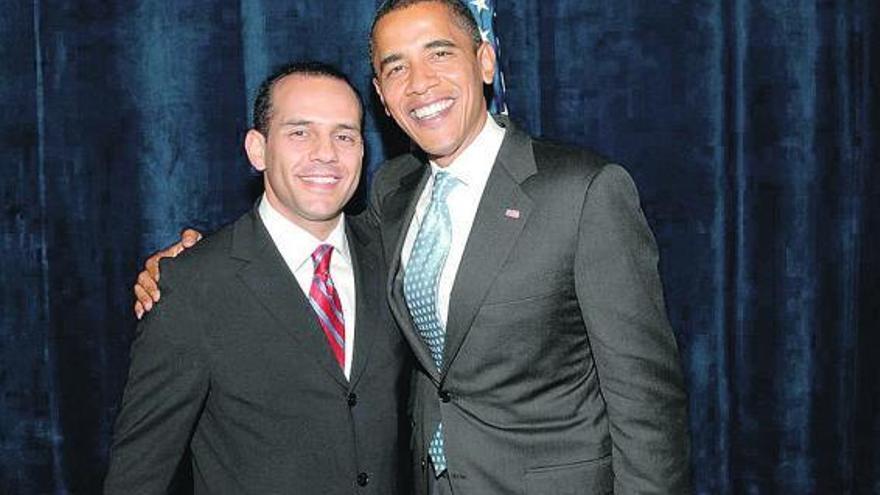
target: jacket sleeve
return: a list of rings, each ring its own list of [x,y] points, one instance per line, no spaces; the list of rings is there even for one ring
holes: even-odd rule
[[[658,269],[658,257],[656,243],[640,207],[638,194],[631,178],[622,167],[607,165],[596,173],[588,188],[581,215],[575,266],[577,295],[597,367],[601,393],[606,401],[612,442],[612,458],[616,494],[683,494],[692,492],[689,462],[689,444],[686,413],[687,403],[677,345],[667,318]]]
[[[177,281],[185,279],[175,269],[174,262],[162,267],[162,299],[140,324],[131,348],[131,364],[120,410],[116,420],[110,456],[110,465],[104,488],[106,494],[165,494],[178,465],[186,451],[200,411],[208,392],[208,372],[201,344],[204,306],[197,304],[195,291]]]

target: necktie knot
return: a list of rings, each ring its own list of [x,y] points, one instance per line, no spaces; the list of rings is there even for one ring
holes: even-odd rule
[[[459,180],[449,173],[444,171],[440,171],[435,174],[431,200],[433,204],[439,202],[445,203],[446,199],[453,189],[459,184]]]
[[[314,251],[311,256],[314,264],[314,272],[316,276],[320,276],[325,279],[329,276],[330,263],[333,250],[333,246],[329,244],[320,244]]]

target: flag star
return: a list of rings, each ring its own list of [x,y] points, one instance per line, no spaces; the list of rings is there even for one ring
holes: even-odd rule
[[[487,0],[472,0],[470,3],[475,6],[478,10],[478,13],[483,11],[484,10],[489,10],[489,9],[486,3]]]
[[[487,42],[489,42],[489,36],[490,32],[487,30],[480,29],[480,35],[482,39],[482,41]]]

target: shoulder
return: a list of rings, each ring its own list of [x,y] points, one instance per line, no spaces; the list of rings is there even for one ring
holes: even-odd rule
[[[591,178],[612,162],[598,152],[588,149],[562,144],[539,138],[532,138],[532,148],[538,173],[558,175],[570,178],[576,177]]]
[[[234,235],[249,213],[234,222],[205,237],[194,246],[184,251],[174,258],[167,258],[160,261],[160,269],[161,275],[160,282],[161,286],[175,285],[196,285],[212,278],[225,271],[232,260],[230,256]]]
[[[563,180],[579,180],[589,189],[600,187],[607,187],[635,192],[635,185],[629,172],[621,165],[612,161],[602,154],[591,149],[556,143],[548,140],[537,138],[531,139],[538,174]]]
[[[389,159],[382,163],[375,175],[375,180],[389,180],[403,176],[419,169],[423,166],[423,160],[413,153],[405,153],[405,154]]]
[[[390,159],[382,163],[372,178],[372,194],[381,196],[397,188],[402,179],[423,170],[425,165],[421,159],[412,153],[406,153],[406,154]]]
[[[518,173],[521,188],[534,200],[540,203],[554,205],[554,208],[579,209],[594,179],[606,168],[610,166],[610,161],[602,155],[592,150],[559,143],[540,138],[527,137],[523,132],[510,137],[511,144],[506,149],[502,149],[502,160],[515,178]]]
[[[358,258],[365,266],[374,267],[384,267],[384,263],[382,253],[379,232],[379,227],[374,217],[365,213],[352,216],[346,216],[347,231],[349,244],[353,247],[357,247],[353,251]]]
[[[354,237],[354,239],[363,244],[369,244],[378,239],[378,227],[374,219],[365,213],[361,213],[356,215],[346,215],[345,219],[346,221],[347,231],[349,235]]]
[[[531,180],[544,181],[553,181],[557,179],[579,182],[578,178],[590,178],[610,162],[606,157],[590,149],[564,144],[544,138],[533,136],[508,116],[495,116],[497,123],[507,130],[498,155],[498,160],[506,164],[514,177],[527,177]]]
[[[564,211],[581,212],[604,205],[625,203],[628,209],[639,204],[638,193],[632,178],[623,166],[615,163],[602,154],[593,150],[554,142],[539,138],[530,138],[529,142],[535,165],[534,174],[522,183],[522,187],[533,200],[558,212]]]

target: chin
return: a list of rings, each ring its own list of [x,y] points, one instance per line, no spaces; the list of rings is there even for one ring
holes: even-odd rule
[[[318,220],[322,221],[326,221],[331,220],[337,217],[342,211],[345,205],[346,204],[339,204],[329,208],[315,212],[315,216]]]
[[[441,151],[449,148],[453,146],[452,139],[447,137],[445,132],[441,134],[435,130],[414,128],[406,129],[407,134],[415,143],[419,144],[419,147],[426,152],[433,154],[433,150]]]
[[[321,222],[330,220],[336,217],[342,210],[344,205],[322,205],[310,208],[304,211],[304,217],[311,221]]]
[[[448,157],[452,155],[456,152],[457,148],[453,145],[448,145],[444,146],[433,146],[428,149],[422,149],[430,156],[439,158]]]
[[[411,134],[410,138],[424,151],[432,155],[442,155],[454,148],[454,144],[449,139],[445,139],[429,133],[421,132]]]

